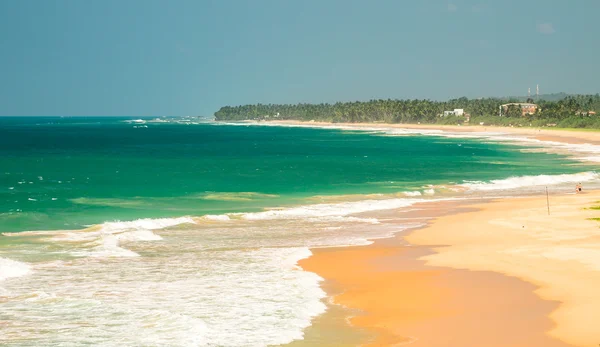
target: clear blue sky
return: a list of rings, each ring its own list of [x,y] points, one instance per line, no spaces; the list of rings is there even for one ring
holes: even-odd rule
[[[0,0],[0,115],[209,116],[221,106],[254,103],[330,102],[379,98],[418,98],[441,99],[464,96],[468,97],[522,95],[539,83],[542,92],[600,93],[600,0],[422,0],[357,1],[351,0],[196,0],[192,1],[114,0]]]

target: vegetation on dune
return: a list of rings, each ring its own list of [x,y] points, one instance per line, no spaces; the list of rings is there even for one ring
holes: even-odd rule
[[[463,97],[442,102],[429,100],[372,100],[364,102],[347,102],[312,104],[260,104],[236,106],[226,106],[215,112],[215,119],[219,121],[266,120],[290,120],[358,123],[363,122],[436,124],[462,124],[469,120],[469,124],[476,124],[514,126],[555,126],[569,128],[600,128],[600,95],[569,95],[560,100],[530,99],[524,101],[538,104],[539,109],[535,114],[523,115],[519,106],[509,106],[503,112],[503,117],[499,116],[500,105],[524,100],[493,98],[471,99]],[[441,116],[445,111],[449,111],[462,108],[470,117],[458,116]],[[597,115],[588,115],[589,111],[597,112]]]
[[[597,205],[589,207],[586,209],[593,210],[600,210],[600,205]],[[596,221],[600,222],[600,218],[596,217],[592,218],[588,218],[588,220]],[[595,203],[600,203],[600,201],[596,201]]]

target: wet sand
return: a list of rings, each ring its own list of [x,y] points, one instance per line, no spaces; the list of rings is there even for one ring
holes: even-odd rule
[[[451,203],[429,205],[418,217],[438,215],[437,219],[429,226],[409,233],[407,237],[400,234],[393,238],[378,240],[370,246],[317,249],[313,249],[313,256],[299,263],[305,270],[315,272],[331,283],[335,283],[336,293],[328,292],[336,303],[355,310],[355,315],[349,319],[351,326],[371,333],[353,344],[340,343],[340,345],[390,346],[408,344],[416,346],[570,346],[546,333],[555,328],[555,323],[549,316],[559,308],[559,302],[553,299],[543,300],[536,294],[537,286],[517,278],[492,271],[486,267],[472,271],[454,268],[449,264],[428,264],[438,251],[450,247],[439,247],[438,233],[428,237],[428,230],[442,226],[443,232],[460,233],[464,215],[481,212],[465,211],[463,206]],[[461,221],[458,225],[447,227],[446,219],[455,219]],[[494,206],[494,202],[483,206]]]
[[[471,210],[466,212],[452,201],[429,209],[429,215],[436,218],[426,227],[388,239],[380,240],[369,246],[320,249],[313,249],[313,256],[300,262],[301,268],[319,274],[334,291],[326,290],[334,301],[352,312],[349,322],[356,330],[364,333],[361,340],[351,343],[340,341],[339,345],[391,346],[395,345],[428,346],[598,346],[600,342],[600,297],[597,293],[600,287],[600,223],[589,219],[600,217],[600,211],[587,209],[600,199],[600,192],[586,192],[582,194],[551,194],[550,199],[550,213],[548,217],[545,196],[503,199],[491,202],[472,201],[467,205]],[[600,144],[600,132],[567,130],[547,128],[523,128],[480,126],[452,126],[374,123],[345,124],[287,121],[270,121],[274,124],[291,125],[396,128],[438,130],[453,132],[490,132],[572,144]]]
[[[333,294],[335,303],[361,311],[349,321],[354,327],[372,332],[369,338],[359,342],[368,346],[390,346],[407,343],[414,346],[597,346],[599,342],[600,297],[597,293],[600,286],[600,222],[589,219],[600,217],[600,211],[591,209],[600,198],[600,192],[587,192],[583,194],[550,195],[550,215],[547,215],[546,196],[504,199],[488,203],[470,202],[470,211],[458,210],[447,203],[445,212],[425,227],[390,239],[377,240],[370,246],[321,249],[313,250],[314,255],[299,264],[306,270],[315,272],[337,286],[339,294]]]

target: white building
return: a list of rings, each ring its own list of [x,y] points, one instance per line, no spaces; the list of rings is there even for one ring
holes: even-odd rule
[[[452,115],[457,116],[463,116],[464,114],[464,109],[455,109],[452,111],[444,111],[444,116],[448,116]]]

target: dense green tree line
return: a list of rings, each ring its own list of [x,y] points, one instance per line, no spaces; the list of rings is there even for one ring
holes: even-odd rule
[[[261,104],[237,106],[225,106],[215,113],[215,119],[219,121],[264,120],[269,119],[289,120],[343,122],[353,123],[358,122],[411,123],[444,123],[465,121],[460,117],[439,117],[445,111],[456,109],[464,109],[466,113],[470,114],[472,121],[479,119],[487,119],[486,124],[503,123],[510,119],[514,119],[516,124],[541,124],[545,122],[559,123],[574,117],[587,118],[583,123],[588,124],[593,123],[591,118],[600,117],[600,95],[572,95],[558,101],[528,100],[535,103],[539,106],[539,110],[536,114],[521,117],[521,110],[517,107],[510,107],[503,114],[508,117],[498,117],[500,105],[511,102],[519,101],[496,98],[468,99],[464,97],[443,102],[428,100],[372,100],[364,102],[340,102],[333,104]],[[597,111],[597,116],[589,117],[581,116],[580,112]]]

